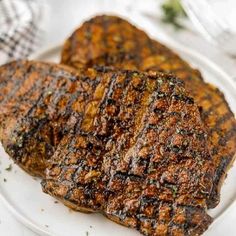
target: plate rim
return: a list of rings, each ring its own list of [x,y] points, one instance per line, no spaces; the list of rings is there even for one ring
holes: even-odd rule
[[[236,90],[236,84],[230,76],[221,67],[211,60],[205,56],[193,49],[179,44],[178,42],[167,42],[166,45],[170,48],[176,51],[181,55],[181,53],[188,55],[193,58],[204,63],[210,67],[214,71],[219,75],[225,79],[229,84],[231,86]],[[16,220],[17,220],[32,231],[41,235],[50,236],[56,236],[49,230],[44,228],[35,223],[30,219],[29,219],[17,208],[9,201],[3,193],[0,187],[0,199],[4,205],[10,212]],[[51,54],[55,51],[59,51],[64,44],[60,43],[55,45],[51,45],[43,48],[39,51],[31,55],[28,59],[31,60],[37,60],[45,54]],[[232,207],[236,202],[236,197],[229,205],[226,210],[223,211],[219,216],[215,218],[213,222],[209,228],[213,228],[215,224],[217,224],[220,219],[224,217],[227,212],[232,209]]]
[[[45,230],[41,227],[35,223],[31,220],[26,217],[23,213],[21,213],[19,209],[14,207],[14,206],[6,197],[2,192],[0,187],[0,200],[6,208],[18,222],[22,223],[23,225],[32,231],[38,234],[45,236],[56,236],[51,232],[50,232],[47,230]]]

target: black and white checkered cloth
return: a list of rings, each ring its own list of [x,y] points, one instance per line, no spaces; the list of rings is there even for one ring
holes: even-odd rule
[[[36,49],[40,42],[40,38],[42,34],[40,23],[43,19],[43,6],[42,1],[40,4],[40,0],[0,0],[0,64],[6,63],[8,61],[14,59],[25,58],[30,54]]]

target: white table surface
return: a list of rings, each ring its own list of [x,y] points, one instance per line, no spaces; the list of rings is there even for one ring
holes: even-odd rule
[[[74,28],[78,26],[78,22],[82,19],[87,18],[87,15],[92,13],[95,14],[103,9],[110,12],[121,12],[124,14],[132,14],[136,10],[129,6],[131,0],[119,0],[119,5],[117,0],[92,0],[88,1],[70,0],[65,1],[63,0],[48,0],[47,14],[48,16],[45,22],[45,31],[43,48],[60,43],[72,32]],[[220,66],[233,77],[236,77],[236,59],[231,59],[226,55],[221,52],[219,48],[215,48],[199,36],[194,30],[188,31],[176,31],[172,29],[172,27],[162,25],[160,28],[160,39],[165,40],[175,40],[189,47],[194,49],[203,54]],[[37,235],[17,221],[9,212],[0,200],[0,235],[7,236],[35,236]],[[141,12],[146,12],[150,9],[150,14],[157,12],[158,17],[158,11],[157,1],[151,0],[145,2],[145,5],[142,5],[140,0],[136,1],[135,8],[138,8]],[[227,223],[226,221],[229,232],[234,232],[234,222],[236,222],[236,215],[229,212],[232,216]],[[150,17],[150,19],[154,24],[161,25],[160,20],[156,17]],[[231,235],[227,234],[227,236],[235,236]],[[221,236],[220,234],[215,236]]]

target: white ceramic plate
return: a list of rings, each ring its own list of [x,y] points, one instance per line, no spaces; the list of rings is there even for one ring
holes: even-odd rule
[[[0,198],[17,219],[30,228],[41,235],[70,236],[78,235],[79,236],[135,236],[140,235],[136,231],[116,224],[97,214],[85,214],[77,212],[73,212],[59,203],[55,203],[55,200],[46,194],[42,193],[39,180],[33,178],[14,165],[1,146],[0,149],[1,162],[0,167]],[[223,91],[232,110],[236,113],[236,88],[234,83],[225,72],[213,63],[204,57],[193,51],[172,43],[170,47],[178,53],[185,59],[201,71],[206,81],[210,82],[216,85]],[[208,230],[204,235],[209,236],[221,236],[226,234],[229,236],[235,235],[233,231],[229,232],[226,228],[226,221],[228,225],[233,216],[236,220],[236,205],[235,201],[236,197],[236,165],[234,165],[229,172],[222,189],[221,202],[216,208],[208,212],[215,220]],[[52,62],[59,62],[61,46],[57,46],[46,50],[37,55],[34,55],[33,59]],[[152,37],[155,31],[151,30],[151,25],[146,25],[148,31],[152,31]],[[5,170],[11,163],[13,167],[11,171]]]

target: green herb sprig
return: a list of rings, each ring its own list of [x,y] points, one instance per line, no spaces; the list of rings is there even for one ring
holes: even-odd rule
[[[185,27],[179,22],[180,18],[183,18],[187,16],[180,2],[180,0],[165,0],[163,4],[162,3],[161,8],[163,12],[162,21],[166,23],[172,24],[176,29],[182,29]]]

